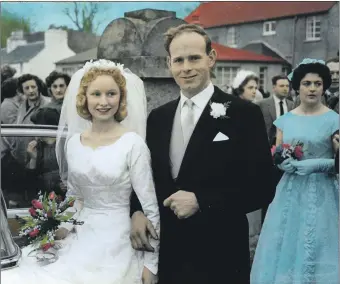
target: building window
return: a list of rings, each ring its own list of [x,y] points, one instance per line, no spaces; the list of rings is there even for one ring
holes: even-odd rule
[[[266,36],[271,35],[275,35],[276,33],[276,21],[266,21],[265,23],[264,21],[263,28],[263,35]]]
[[[216,85],[220,87],[220,88],[231,87],[233,81],[236,76],[237,73],[240,69],[240,67],[218,67],[217,66],[215,76],[216,74]]]
[[[260,82],[259,83],[259,88],[261,88],[266,91],[267,83],[267,67],[260,67],[259,78]]]
[[[321,21],[319,18],[318,20],[316,16],[310,16],[312,17],[307,17],[306,22],[306,39],[307,41],[320,40],[321,38]]]
[[[227,36],[227,46],[234,47],[236,47],[236,32],[234,27],[230,27],[229,29],[228,27]]]

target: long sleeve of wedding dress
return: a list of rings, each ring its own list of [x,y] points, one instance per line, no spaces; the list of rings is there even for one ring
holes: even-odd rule
[[[73,186],[71,181],[68,181],[66,197],[74,197],[75,199],[75,201],[73,207],[67,209],[65,212],[71,212],[75,213],[73,216],[73,218],[77,220],[81,211],[83,207],[84,201],[84,199],[81,193],[77,188]],[[75,227],[76,226],[71,223],[63,223],[58,227],[60,228],[64,228],[70,231],[72,231]]]
[[[158,235],[160,235],[160,225],[159,212],[157,200],[153,181],[150,152],[145,143],[142,139],[138,139],[133,146],[128,159],[130,177],[132,186],[142,206],[144,212],[147,217],[152,223]],[[156,251],[152,252],[145,252],[144,257],[144,264],[152,273],[157,274],[158,268],[159,240],[155,240],[150,237],[150,242]]]

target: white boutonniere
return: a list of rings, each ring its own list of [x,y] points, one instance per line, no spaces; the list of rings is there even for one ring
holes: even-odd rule
[[[228,109],[231,103],[230,101],[228,102],[223,104],[221,103],[214,103],[210,102],[211,111],[210,114],[213,118],[218,119],[216,118],[226,119],[230,117],[226,116],[227,109]]]

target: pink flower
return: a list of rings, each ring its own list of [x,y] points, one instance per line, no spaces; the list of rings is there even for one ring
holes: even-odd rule
[[[50,193],[48,198],[51,200],[55,199],[55,192],[52,192]]]
[[[32,217],[36,216],[37,214],[36,210],[32,207],[29,209],[29,213],[30,213]]]
[[[34,208],[39,209],[43,209],[42,203],[37,200],[32,200],[32,204]]]
[[[303,151],[301,146],[296,146],[294,152],[295,155],[297,159],[301,159],[303,156]]]
[[[35,229],[29,233],[29,236],[33,238],[34,237],[38,235],[40,231],[37,229]]]
[[[43,251],[46,251],[53,246],[52,245],[51,243],[47,243],[42,246]]]
[[[288,144],[284,144],[281,146],[285,149],[289,149],[290,147],[290,145]]]

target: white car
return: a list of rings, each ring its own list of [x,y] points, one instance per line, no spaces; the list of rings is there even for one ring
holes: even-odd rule
[[[55,138],[57,133],[57,127],[53,126],[31,125],[1,125],[1,188],[0,192],[1,198],[1,213],[0,217],[1,223],[1,264],[2,276],[7,272],[2,270],[15,269],[20,269],[20,261],[23,257],[20,249],[24,244],[22,239],[18,234],[20,224],[17,217],[29,216],[28,208],[29,209],[31,200],[35,198],[37,193],[38,187],[42,185],[41,180],[43,176],[43,182],[52,182],[59,173],[54,158],[48,159],[43,159],[44,167],[38,166],[35,170],[27,169],[26,165],[21,163],[18,148],[18,144],[24,144],[21,150],[27,148],[27,143],[33,140],[44,141],[44,138]],[[54,149],[49,151],[53,153]]]

